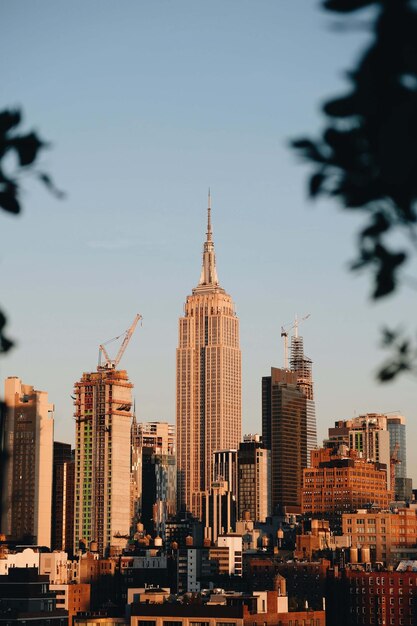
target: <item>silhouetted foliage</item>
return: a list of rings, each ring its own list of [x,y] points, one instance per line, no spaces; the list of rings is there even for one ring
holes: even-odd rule
[[[386,364],[382,367],[378,373],[378,377],[381,382],[393,380],[397,375],[403,372],[417,372],[417,348],[413,342],[400,331],[395,331],[387,328],[383,330],[382,346],[390,350],[392,355]]]
[[[21,212],[20,192],[22,175],[31,174],[35,176],[57,197],[62,197],[63,193],[55,187],[48,173],[36,170],[35,166],[41,149],[47,148],[48,144],[41,140],[35,132],[21,133],[18,128],[22,120],[22,116],[20,110],[5,110],[0,112],[0,208],[10,213],[17,214]],[[0,352],[7,352],[14,343],[4,335],[4,328],[7,320],[5,316],[0,310]],[[9,156],[14,156],[16,164],[10,163]]]
[[[367,220],[359,234],[358,255],[351,265],[352,270],[367,269],[373,273],[373,298],[377,299],[393,292],[398,283],[400,273],[411,254],[416,254],[417,234],[416,228],[417,174],[417,2],[413,0],[327,0],[322,3],[326,10],[339,13],[351,13],[367,7],[374,7],[373,39],[355,67],[347,73],[351,87],[349,92],[324,103],[322,108],[326,118],[326,127],[319,139],[304,138],[293,141],[292,145],[304,159],[314,164],[314,170],[309,181],[309,196],[314,198],[321,194],[338,198],[344,208],[361,212]],[[411,344],[400,340],[399,345],[395,341],[388,346],[400,350],[389,367],[384,367],[379,374],[380,381],[393,379],[399,372],[413,369]],[[405,235],[405,243],[398,248],[398,234]]]

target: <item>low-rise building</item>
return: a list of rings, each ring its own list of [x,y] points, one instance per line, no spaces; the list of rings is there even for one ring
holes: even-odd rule
[[[131,608],[131,626],[190,626],[252,626],[290,626],[305,624],[319,626],[325,626],[325,612],[309,610],[298,612],[288,612],[287,604],[283,600],[278,591],[269,591],[255,594],[223,593],[213,594],[207,604],[192,603],[188,604],[175,604],[171,603],[159,604],[133,604]]]
[[[47,575],[39,575],[36,567],[17,568],[19,567],[11,567],[7,575],[0,575],[0,626],[8,626],[14,624],[29,624],[33,626],[44,626],[48,624],[52,626],[68,626],[68,614],[66,610],[56,608],[56,594],[50,590],[49,579]]]
[[[326,604],[328,615],[328,626],[370,626],[375,625],[398,626],[411,626],[416,623],[415,602],[417,591],[417,572],[407,571],[403,572],[382,570],[376,571],[367,571],[359,566],[353,567],[340,571],[336,568],[329,571],[329,575],[326,598]]]
[[[329,550],[335,551],[336,550],[350,547],[351,543],[350,537],[346,535],[339,536],[333,534],[330,530],[329,520],[311,519],[311,529],[307,534],[296,535],[296,549],[293,555],[297,558],[306,559],[310,559],[318,552]]]
[[[379,561],[389,564],[395,561],[399,551],[417,546],[417,510],[413,508],[400,508],[396,512],[386,511],[377,512],[370,510],[359,510],[355,513],[343,514],[342,519],[342,533],[350,538],[351,545],[353,549],[369,548],[371,561]]]
[[[79,612],[90,611],[91,588],[91,584],[82,583],[81,584],[74,583],[70,584],[50,584],[50,590],[56,592],[56,605],[58,609],[65,609],[68,613],[69,621],[72,625],[72,618]]]
[[[220,535],[217,539],[216,546],[210,548],[209,553],[209,559],[218,562],[218,573],[238,576],[242,576],[242,536],[234,533],[230,533],[225,535]]]
[[[57,584],[66,584],[68,579],[67,568],[68,558],[66,553],[62,551],[57,551],[51,552],[47,549],[42,547],[33,546],[2,553],[0,560],[0,575],[7,575],[8,571],[14,568],[37,568],[40,575],[48,575],[50,583]]]

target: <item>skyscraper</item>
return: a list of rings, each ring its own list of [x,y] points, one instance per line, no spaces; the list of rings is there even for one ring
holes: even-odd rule
[[[247,435],[240,444],[237,456],[238,466],[238,519],[243,521],[245,511],[249,511],[250,519],[254,521],[265,522],[267,517],[271,514],[271,493],[270,450],[266,449],[260,439],[258,435]]]
[[[307,397],[297,384],[298,380],[297,373],[285,369],[271,368],[271,376],[262,378],[262,440],[265,447],[271,450],[271,489],[272,493],[271,502],[273,513],[295,513],[300,512],[303,469],[307,467]]]
[[[396,456],[398,461],[395,465],[395,498],[399,500],[411,500],[412,494],[412,479],[407,477],[406,444],[406,421],[404,416],[400,415],[387,415],[387,425],[390,436],[390,454]]]
[[[125,370],[109,369],[99,366],[98,372],[84,373],[80,381],[75,383],[76,455],[75,464],[75,516],[74,549],[77,550],[80,540],[88,545],[92,541],[96,541],[100,555],[119,552],[125,545],[130,531],[130,461],[132,386]]]
[[[134,492],[134,503],[132,519],[136,515],[136,521],[142,521],[148,534],[159,535],[164,539],[167,519],[176,513],[176,466],[174,425],[166,422],[153,422],[137,423],[135,417],[132,426],[132,484]]]
[[[203,263],[199,282],[186,299],[184,314],[179,321],[179,342],[177,351],[176,398],[178,487],[179,506],[187,509],[201,519],[201,501],[203,493],[209,490],[212,476],[213,451],[218,450],[237,449],[241,435],[241,355],[239,345],[239,324],[232,299],[219,284],[217,273],[211,223],[211,203],[209,194],[207,231],[203,251]]]
[[[3,491],[1,495],[1,532],[17,540],[29,542],[29,536],[37,544],[51,547],[51,511],[52,485],[54,405],[49,403],[47,392],[35,390],[32,386],[22,384],[18,377],[8,377],[5,382],[5,395],[6,411],[4,441],[4,451],[5,457]]]
[[[317,447],[317,430],[315,410],[314,393],[312,370],[312,360],[304,355],[303,337],[298,336],[298,328],[296,324],[296,330],[295,334],[291,339],[291,347],[290,366],[291,370],[297,374],[297,384],[299,388],[304,394],[306,398],[306,409],[307,421],[306,425],[307,431],[307,464],[310,465],[310,452]]]

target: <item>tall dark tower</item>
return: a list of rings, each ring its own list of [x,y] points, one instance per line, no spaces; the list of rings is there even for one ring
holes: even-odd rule
[[[298,384],[297,373],[285,369],[271,368],[271,375],[262,379],[262,435],[263,445],[271,450],[271,472],[272,512],[281,514],[301,512],[301,494],[303,470],[307,465],[307,398],[303,391]]]

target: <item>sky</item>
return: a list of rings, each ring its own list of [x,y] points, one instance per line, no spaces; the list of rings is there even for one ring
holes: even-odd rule
[[[0,285],[1,305],[9,317],[8,332],[17,345],[0,363],[0,376],[19,376],[25,383],[47,391],[55,407],[55,440],[73,442],[75,429],[71,396],[74,382],[97,365],[99,344],[126,331],[137,312],[143,316],[120,363],[133,381],[138,420],[175,420],[175,357],[179,319],[186,297],[198,283],[206,222],[207,192],[211,188],[213,229],[220,283],[233,298],[241,324],[243,432],[261,432],[261,377],[283,364],[282,325],[292,325],[295,316],[311,315],[300,327],[306,353],[313,361],[319,442],[336,420],[368,412],[401,412],[407,417],[408,475],[417,481],[417,460],[412,451],[417,440],[416,379],[406,376],[391,384],[379,385],[374,374],[387,355],[380,347],[380,330],[387,325],[415,331],[416,295],[407,285],[381,303],[371,301],[371,277],[354,275],[347,269],[354,256],[360,217],[343,212],[335,202],[307,200],[307,171],[288,146],[291,138],[318,134],[324,122],[319,109],[324,100],[347,90],[346,74],[370,36],[360,27],[341,32],[336,17],[323,12],[316,0],[78,0],[3,0],[0,9],[3,30],[0,42],[1,107],[22,107],[26,130],[35,129],[51,146],[43,152],[39,168],[50,173],[67,198],[58,201],[30,175],[22,178],[22,216],[1,215]]]

